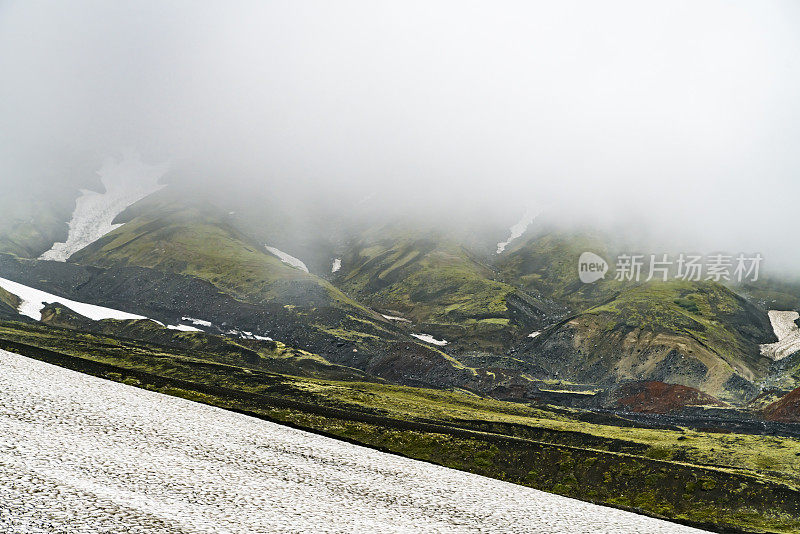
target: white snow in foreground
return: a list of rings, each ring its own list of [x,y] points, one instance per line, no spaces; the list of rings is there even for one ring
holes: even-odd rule
[[[336,257],[333,261],[332,266],[331,273],[335,273],[341,269],[341,264],[342,266],[341,259]]]
[[[761,354],[777,361],[800,351],[800,328],[795,322],[800,316],[797,311],[786,311],[770,310],[768,313],[773,330],[778,340],[776,343],[764,344],[760,346]]]
[[[200,326],[208,327],[209,328],[213,326],[211,322],[209,321],[194,318],[186,316],[185,316],[180,319],[184,321],[190,322],[195,325]]]
[[[444,340],[437,340],[432,336],[428,334],[410,334],[411,336],[421,340],[425,342],[439,346],[443,346],[448,344],[448,341]]]
[[[0,531],[11,534],[127,532],[177,534],[300,532],[349,533],[452,533],[689,534],[703,531],[615,509],[602,507],[508,483],[396,456],[181,399],[96,378],[0,350]]]
[[[20,298],[21,302],[18,308],[19,313],[39,321],[41,317],[41,311],[47,303],[58,303],[81,315],[93,320],[112,319],[124,320],[129,319],[148,319],[146,317],[117,310],[75,301],[61,297],[2,278],[0,278],[0,287]]]
[[[269,246],[265,245],[265,247],[269,252],[277,257],[284,263],[308,273],[309,271],[305,264],[300,260],[276,248]]]
[[[186,325],[182,325],[167,325],[168,329],[186,332],[203,332],[203,330],[192,326]]]
[[[393,316],[389,315],[381,314],[385,319],[393,321],[404,322],[411,323],[411,321],[405,318],[397,316]]]
[[[507,246],[513,241],[523,235],[523,234],[536,217],[534,213],[529,210],[523,216],[517,223],[510,228],[510,235],[506,241],[498,243],[496,253],[499,254],[503,253]]]
[[[115,217],[131,205],[164,187],[157,182],[166,172],[168,165],[164,164],[155,166],[144,164],[134,152],[126,152],[121,160],[107,159],[98,173],[107,192],[99,193],[94,191],[82,190],[82,196],[77,199],[75,209],[70,222],[67,242],[55,243],[52,248],[39,257],[45,260],[65,261],[72,255],[120,226],[111,223]]]
[[[531,333],[527,336],[530,338],[534,338],[540,335],[541,332],[537,331]]]

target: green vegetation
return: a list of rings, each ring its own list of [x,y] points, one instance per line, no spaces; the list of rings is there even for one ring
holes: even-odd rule
[[[22,257],[34,258],[45,252],[57,241],[65,241],[68,229],[67,222],[70,218],[77,192],[64,190],[59,192],[64,196],[54,196],[50,193],[31,193],[30,197],[18,197],[5,191],[0,197],[0,253],[9,253]]]
[[[0,304],[3,304],[11,309],[16,310],[21,302],[17,296],[10,293],[2,288],[0,288]]]
[[[574,233],[547,232],[513,244],[498,260],[498,268],[504,280],[535,295],[545,295],[565,304],[574,311],[581,311],[614,296],[624,286],[610,275],[592,284],[583,284],[578,277],[578,259],[583,252],[591,251],[610,261],[612,256],[607,244],[601,237],[588,233]]]
[[[756,383],[769,373],[770,362],[759,355],[759,344],[770,340],[771,327],[766,314],[719,283],[672,280],[667,282],[649,282],[620,291],[615,297],[574,317],[548,337],[562,341],[548,343],[547,336],[542,336],[549,359],[540,360],[549,364],[554,372],[562,368],[576,369],[575,374],[562,377],[578,382],[614,382],[620,379],[653,380],[690,386],[729,402],[744,403],[757,394]]]
[[[108,267],[132,265],[193,276],[208,281],[234,297],[250,303],[276,302],[306,306],[331,306],[356,310],[368,315],[373,314],[324,280],[288,265],[268,252],[262,244],[252,241],[228,223],[224,214],[210,204],[204,203],[180,202],[166,194],[140,202],[124,214],[132,218],[122,226],[76,254],[74,260],[80,263]]]
[[[591,501],[626,507],[677,520],[756,531],[796,532],[800,527],[800,441],[789,438],[626,427],[583,422],[580,411],[497,401],[455,391],[433,390],[359,381],[326,380],[273,373],[226,355],[180,350],[36,325],[3,322],[0,326],[0,347],[111,379],[203,402],[416,458]],[[282,354],[293,349],[276,346],[274,350]]]
[[[347,293],[375,308],[394,311],[421,325],[429,332],[455,342],[478,344],[488,348],[498,348],[512,336],[521,334],[520,323],[515,314],[513,301],[523,308],[537,307],[539,303],[512,286],[497,280],[494,271],[482,263],[463,247],[435,232],[408,232],[385,226],[378,231],[367,232],[352,250],[344,263],[350,267],[336,283]]]

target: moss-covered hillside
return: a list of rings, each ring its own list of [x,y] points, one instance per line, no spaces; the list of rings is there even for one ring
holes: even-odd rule
[[[523,337],[546,322],[556,308],[549,300],[533,297],[522,290],[501,281],[489,262],[489,258],[483,258],[438,232],[390,226],[372,230],[359,237],[343,258],[343,271],[333,279],[346,293],[388,314],[401,316],[425,331],[442,337],[462,348],[501,350],[515,338]]]
[[[756,382],[768,373],[770,362],[759,355],[758,344],[771,341],[773,334],[766,314],[724,286],[711,282],[670,281],[649,283],[620,292],[616,298],[573,317],[529,343],[525,350],[528,356],[562,378],[585,382],[608,383],[626,379],[653,380],[690,386],[727,401],[741,402],[756,395]]]

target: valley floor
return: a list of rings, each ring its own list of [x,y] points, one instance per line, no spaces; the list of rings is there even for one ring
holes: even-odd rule
[[[430,532],[671,533],[703,531],[610,508],[603,507],[488,478],[388,454],[197,403],[93,377],[0,350],[0,531],[16,533],[61,532]]]

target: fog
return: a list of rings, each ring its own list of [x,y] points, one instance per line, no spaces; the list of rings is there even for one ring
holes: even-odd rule
[[[648,238],[656,247],[761,252],[770,266],[800,270],[796,223],[800,182],[800,6],[795,1],[529,2],[309,2],[95,1],[48,2],[0,0],[0,181],[6,189],[34,183],[89,183],[97,178],[85,170],[133,146],[151,163],[171,161],[173,187],[227,191],[343,206],[363,200],[418,217],[468,213],[515,220],[530,206],[570,224],[587,224]]]

